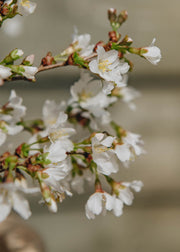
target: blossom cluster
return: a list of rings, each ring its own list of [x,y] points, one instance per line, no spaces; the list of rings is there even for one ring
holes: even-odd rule
[[[131,132],[118,125],[112,118],[109,108],[119,100],[128,104],[130,109],[135,109],[134,99],[141,95],[133,88],[127,87],[128,73],[132,68],[132,63],[126,58],[126,54],[131,53],[139,55],[154,64],[158,63],[161,57],[160,50],[153,44],[148,47],[137,48],[131,47],[132,39],[126,36],[122,40],[118,30],[127,17],[127,12],[121,12],[118,16],[115,9],[110,9],[108,15],[113,31],[109,32],[109,40],[107,44],[101,41],[94,45],[90,44],[90,34],[79,35],[76,30],[71,44],[59,54],[53,57],[51,51],[43,58],[39,68],[33,66],[34,55],[30,55],[24,58],[20,64],[15,64],[15,61],[20,59],[23,54],[22,50],[16,49],[9,53],[0,63],[0,84],[16,79],[29,80],[34,80],[36,73],[49,69],[66,65],[73,65],[81,68],[80,79],[74,83],[70,90],[70,97],[67,101],[63,101],[58,104],[54,101],[46,100],[42,110],[42,119],[28,121],[24,119],[26,108],[22,103],[22,99],[12,89],[8,102],[0,107],[0,145],[3,145],[8,135],[13,135],[25,131],[31,132],[31,137],[17,147],[13,153],[6,152],[0,156],[0,221],[5,220],[12,208],[26,220],[31,214],[29,204],[23,194],[40,193],[42,198],[41,202],[47,205],[50,211],[57,212],[58,208],[58,202],[62,202],[66,196],[72,196],[74,192],[80,193],[84,192],[84,186],[86,182],[94,187],[94,191],[85,204],[85,211],[88,219],[94,219],[95,215],[104,214],[107,210],[113,212],[116,217],[122,215],[124,205],[131,205],[134,198],[133,191],[139,192],[144,184],[137,179],[131,182],[123,181],[116,181],[116,175],[121,165],[126,168],[139,156],[145,153],[141,136]],[[102,182],[103,177],[111,189],[106,191]],[[17,3],[30,5],[30,1],[21,1]],[[32,177],[32,186],[27,181],[27,177]]]

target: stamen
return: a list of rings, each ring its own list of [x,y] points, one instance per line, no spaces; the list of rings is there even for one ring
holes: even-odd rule
[[[108,72],[112,70],[108,68],[112,63],[108,63],[110,62],[107,60],[103,60],[105,61],[100,60],[98,66],[99,70],[102,70],[104,72]]]
[[[23,7],[27,7],[30,8],[30,1],[28,0],[22,0],[21,3],[21,4]]]

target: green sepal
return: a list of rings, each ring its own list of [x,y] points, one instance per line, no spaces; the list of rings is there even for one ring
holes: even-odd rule
[[[86,61],[81,57],[79,55],[76,51],[73,55],[73,61],[75,65],[79,65],[79,66],[84,68],[88,68],[88,62]]]

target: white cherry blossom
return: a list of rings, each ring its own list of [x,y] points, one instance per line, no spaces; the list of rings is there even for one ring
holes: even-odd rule
[[[21,186],[19,186],[14,183],[0,183],[0,222],[4,221],[10,213],[12,209],[18,213],[22,218],[27,219],[31,216],[31,212],[30,210],[28,201],[26,200],[22,194],[23,193],[36,193],[40,191],[39,188],[25,188]]]
[[[5,122],[4,121],[0,121],[0,136],[1,138],[0,143],[0,147],[6,140],[7,135],[15,135],[19,133],[23,130],[23,126],[19,125],[17,125],[13,124],[9,125]]]
[[[70,159],[67,159],[61,162],[56,163],[52,163],[47,166],[43,172],[44,173],[48,175],[48,178],[45,178],[44,181],[47,185],[51,187],[52,189],[61,193],[64,192],[63,187],[60,183],[60,181],[61,181],[68,175],[72,168],[72,163],[71,165]]]
[[[97,55],[98,53],[97,59],[92,60],[89,64],[90,71],[94,73],[99,74],[104,80],[116,83],[118,87],[120,87],[125,86],[123,82],[122,81],[123,78],[122,75],[127,73],[129,69],[129,65],[127,63],[121,62],[120,61],[118,56],[118,52],[115,50],[111,50],[107,52],[105,51],[103,47],[99,46],[98,45],[97,51]]]
[[[114,213],[117,217],[118,216],[122,215],[123,211],[123,205],[122,201],[111,195],[105,192],[95,192],[95,193],[91,195],[87,202],[85,206],[86,214],[87,218],[90,219],[94,219],[95,217],[95,215],[105,214],[106,212],[106,210],[111,211],[112,209]]]
[[[111,147],[114,140],[114,137],[109,136],[105,137],[105,134],[101,133],[97,133],[91,140],[92,146],[92,154],[93,160],[97,165],[97,170],[98,172],[106,175],[110,175],[112,173],[116,173],[118,170],[118,164],[115,154],[114,156],[114,152]]]
[[[46,100],[46,102],[44,104],[42,112],[43,116],[43,120],[45,124],[46,128],[52,128],[52,127],[56,128],[60,125],[61,125],[67,121],[67,114],[64,113],[65,106],[66,106],[65,102],[61,102],[60,104],[56,104],[55,101]]]
[[[23,76],[30,80],[34,80],[35,79],[35,75],[38,71],[38,68],[37,67],[29,66],[22,66],[24,70],[25,71],[21,72]]]
[[[134,196],[131,190],[130,191],[131,187],[134,191],[139,192],[140,192],[141,189],[143,185],[142,181],[135,181],[137,180],[130,182],[121,182],[123,183],[119,184],[119,187],[117,184],[117,188],[118,196],[117,196],[124,204],[128,205],[131,205],[133,202]]]
[[[114,149],[114,151],[120,161],[125,163],[125,165],[129,164],[126,162],[130,161],[134,161],[135,157],[145,153],[145,152],[142,146],[143,146],[143,142],[140,135],[132,133],[127,131],[125,136],[122,137],[122,143],[116,145]]]
[[[122,182],[121,184],[127,187],[131,188],[136,192],[140,192],[143,186],[143,182],[139,180],[135,180],[131,182]]]
[[[75,50],[80,50],[80,55],[85,57],[91,55],[93,51],[94,45],[90,45],[91,36],[90,34],[86,34],[78,35],[78,31],[77,28],[75,28],[73,36],[73,39],[72,44]]]
[[[141,56],[145,57],[148,61],[155,65],[161,60],[161,52],[159,48],[155,46],[154,46],[156,39],[154,38],[150,46],[148,47],[143,47],[142,49],[143,53],[142,51]],[[146,52],[143,51],[145,50]]]
[[[6,106],[6,108],[11,109],[10,113],[8,114],[0,114],[0,120],[3,120],[9,123],[11,123],[15,124],[15,123],[20,121],[25,115],[26,111],[26,107],[23,105],[22,104],[23,99],[21,97],[17,96],[15,91],[13,90],[11,90],[11,93],[8,102]]]
[[[101,122],[101,124],[106,124],[110,122],[111,118],[110,113],[106,110],[110,105],[111,104],[117,101],[117,97],[110,97],[105,94],[102,90],[102,85],[100,81],[94,80],[92,80],[91,76],[87,73],[83,72],[80,79],[71,87],[71,93],[72,97],[70,101],[69,100],[69,104],[74,104],[72,103],[77,102],[81,107],[89,112]]]

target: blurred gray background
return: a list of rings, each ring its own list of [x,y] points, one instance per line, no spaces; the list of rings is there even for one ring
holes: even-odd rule
[[[135,65],[134,72],[130,74],[129,85],[136,87],[143,95],[136,100],[137,111],[133,112],[120,102],[112,108],[113,117],[126,128],[136,133],[142,134],[147,154],[139,158],[131,165],[129,169],[121,168],[118,177],[122,180],[140,179],[145,183],[142,192],[136,194],[133,206],[125,207],[123,216],[116,218],[110,214],[105,217],[99,217],[94,221],[89,221],[85,218],[84,209],[85,202],[92,192],[92,188],[83,196],[75,196],[64,201],[57,215],[50,214],[45,208],[36,204],[35,200],[32,200],[32,207],[33,215],[27,223],[40,233],[46,245],[48,252],[66,251],[71,252],[111,251],[140,252],[180,252],[180,246],[179,234],[180,228],[180,122],[179,51],[178,47],[180,43],[179,15],[180,1],[174,0],[167,3],[162,0],[123,0],[119,1],[113,0],[109,1],[103,0],[39,0],[36,12],[32,15],[24,18],[24,30],[19,37],[11,39],[2,31],[0,31],[1,45],[1,57],[5,56],[11,49],[17,47],[22,49],[27,55],[32,53],[36,54],[36,63],[39,64],[41,58],[50,50],[56,55],[72,41],[73,26],[76,25],[80,34],[91,33],[93,43],[102,40],[107,40],[107,33],[109,29],[107,18],[107,9],[113,7],[119,10],[127,9],[129,17],[121,30],[123,35],[128,34],[134,41],[134,46],[148,46],[155,36],[157,40],[156,45],[160,47],[162,52],[162,60],[157,67],[137,57],[131,57]],[[11,88],[15,88],[18,94],[22,96],[28,108],[27,118],[40,117],[43,103],[46,99],[53,99],[59,101],[69,97],[69,88],[79,76],[79,72],[77,68],[68,67],[39,74],[35,84],[18,82],[6,83],[0,90],[0,104],[7,100]],[[22,142],[19,137],[17,141]]]

